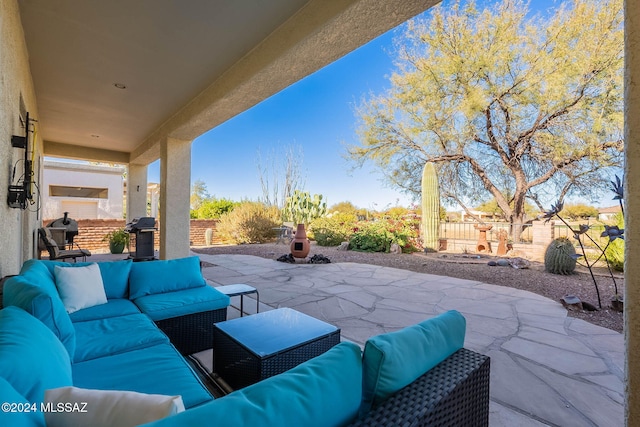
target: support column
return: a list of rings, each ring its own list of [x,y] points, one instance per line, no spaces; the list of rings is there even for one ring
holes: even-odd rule
[[[625,296],[624,326],[626,358],[626,381],[625,420],[627,426],[640,426],[640,217],[634,216],[634,212],[640,212],[640,119],[640,48],[640,2],[633,0],[625,0],[625,108],[625,128],[624,132],[626,161],[625,171]]]
[[[127,222],[129,222],[136,217],[143,217],[147,216],[147,165],[129,164],[127,178],[127,195],[126,218]]]
[[[190,239],[189,235],[190,225],[190,190],[191,168],[191,141],[187,141],[168,138],[161,143],[160,222],[160,259],[167,259],[179,258],[188,256],[190,251]]]

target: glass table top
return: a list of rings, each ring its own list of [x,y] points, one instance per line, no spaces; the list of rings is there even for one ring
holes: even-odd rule
[[[335,332],[338,328],[325,322],[289,308],[281,308],[214,324],[214,327],[223,331],[256,355],[263,357],[283,351],[295,346]]]

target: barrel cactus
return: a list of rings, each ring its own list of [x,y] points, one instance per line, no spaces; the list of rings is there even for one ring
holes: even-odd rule
[[[560,237],[551,242],[547,248],[545,254],[544,262],[546,271],[555,274],[561,274],[566,275],[571,274],[574,272],[576,265],[576,251],[571,241],[565,237]]]
[[[427,162],[424,167],[422,178],[422,199],[421,230],[421,235],[425,252],[436,252],[439,247],[440,200],[438,182],[435,166],[432,162]]]

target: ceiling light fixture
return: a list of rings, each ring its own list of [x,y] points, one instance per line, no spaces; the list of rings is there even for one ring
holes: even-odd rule
[[[127,86],[125,84],[121,83],[114,83],[114,86],[119,89],[126,89]]]

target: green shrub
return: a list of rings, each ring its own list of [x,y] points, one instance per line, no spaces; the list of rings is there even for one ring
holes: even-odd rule
[[[358,223],[354,233],[351,237],[350,242],[350,248],[357,250],[375,252],[388,252],[392,243],[396,243],[402,248],[403,252],[411,252],[417,250],[418,227],[418,221],[414,219],[386,219],[369,222],[362,222]]]
[[[324,217],[316,219],[310,224],[310,230],[313,235],[315,240],[319,246],[337,246],[344,241],[348,241],[353,232],[356,222],[356,216],[352,213],[335,213],[328,217]]]
[[[356,232],[351,236],[350,243],[350,249],[369,252],[388,252],[391,244],[391,240],[384,229],[376,226],[374,222],[370,224],[362,224],[362,228],[358,228]]]
[[[202,202],[198,208],[199,209],[191,210],[191,216],[192,219],[219,219],[222,215],[231,211],[238,205],[238,203],[224,198],[222,199],[208,199]]]
[[[258,202],[241,202],[231,211],[222,215],[217,226],[217,230],[223,239],[237,244],[252,243],[263,243],[268,241],[275,236],[274,228],[280,226],[280,211],[275,207],[270,207]]]

